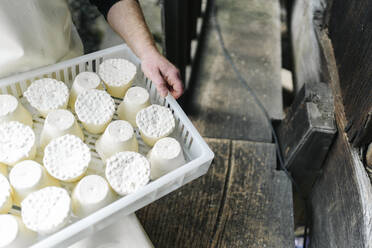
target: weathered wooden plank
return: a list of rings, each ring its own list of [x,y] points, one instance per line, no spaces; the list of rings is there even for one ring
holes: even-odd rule
[[[372,187],[365,170],[356,150],[352,148],[348,140],[344,131],[346,124],[346,119],[337,69],[331,42],[327,36],[326,31],[319,32],[322,55],[325,62],[323,70],[325,74],[327,82],[330,82],[335,101],[335,114],[338,130],[338,134],[335,141],[325,162],[322,176],[316,183],[313,190],[311,201],[313,212],[313,224],[311,230],[311,247],[372,247]]]
[[[285,161],[285,165],[291,173],[297,183],[301,188],[302,192],[306,197],[310,194],[313,184],[317,177],[321,172],[321,168],[330,146],[333,140],[336,130],[334,117],[333,98],[331,90],[325,83],[307,83],[297,95],[292,105],[285,118],[277,129],[277,133]]]
[[[218,219],[220,206],[223,199],[226,176],[228,175],[229,161],[231,150],[231,141],[227,140],[207,139],[208,144],[215,153],[215,158],[207,174],[193,182],[183,187],[179,190],[168,195],[152,204],[137,212],[138,216],[155,247],[159,247],[164,248],[169,247],[173,248],[206,247],[210,247],[214,236],[215,228]]]
[[[334,1],[330,12],[329,35],[332,41],[334,52],[339,73],[340,85],[346,117],[349,124],[347,132],[351,142],[356,146],[368,145],[372,140],[372,85],[371,81],[372,73],[372,45],[372,30],[371,26],[372,6],[372,1],[356,1],[341,0]]]
[[[293,217],[292,192],[291,183],[284,173],[276,170],[276,163],[275,148],[274,144],[256,143],[241,141],[233,141],[231,169],[226,195],[226,200],[223,207],[220,222],[219,220],[216,237],[213,241],[214,247],[255,247],[259,248],[264,247],[294,247],[293,224]]]
[[[195,68],[197,74],[186,96],[185,110],[203,136],[220,138],[241,139],[264,142],[271,142],[271,134],[267,123],[262,113],[256,105],[247,91],[239,82],[231,67],[224,57],[215,32],[213,23],[209,21],[203,49],[199,57],[199,68]],[[217,17],[220,23],[226,45],[230,51],[243,76],[249,83],[263,103],[271,118],[280,120],[283,116],[282,109],[282,95],[280,79],[281,60],[280,51],[280,39],[279,6],[278,1],[274,0],[266,1],[240,0],[216,1],[217,9]]]
[[[230,247],[280,247],[293,247],[293,215],[291,183],[283,173],[276,170],[275,146],[271,144],[212,139],[208,139],[208,142],[217,156],[210,170],[205,176],[143,209],[137,213],[146,231],[156,247]]]

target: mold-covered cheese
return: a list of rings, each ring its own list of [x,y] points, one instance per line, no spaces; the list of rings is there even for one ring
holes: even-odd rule
[[[76,215],[80,217],[84,217],[90,214],[107,205],[112,202],[114,198],[113,193],[110,188],[107,182],[103,177],[96,175],[89,175],[81,179],[75,187],[72,194],[72,201],[73,211]]]
[[[160,139],[165,137],[169,135],[174,131],[175,127],[175,120],[173,115],[170,109],[159,105],[154,104],[142,110],[137,114],[136,118],[136,122],[141,134],[142,139],[147,145],[152,146]]]
[[[1,124],[0,125],[0,163],[2,163],[11,166],[23,160],[34,159],[36,154],[36,145],[35,134],[31,127],[25,125],[19,122],[13,121]]]
[[[44,166],[50,175],[55,178],[61,181],[68,182],[74,182],[78,180],[83,177],[88,167],[91,160],[91,155],[89,147],[79,138],[73,135],[68,134],[52,140],[46,147],[44,151],[44,155],[43,162]]]
[[[182,148],[179,142],[175,139],[170,137],[166,137],[161,139],[155,143],[154,147],[150,150],[147,156],[150,162],[151,166],[151,178],[152,180],[156,179],[169,172],[181,166],[186,163],[183,153]]]
[[[128,121],[132,126],[137,127],[136,120],[136,116],[139,111],[149,106],[150,106],[150,101],[149,94],[147,90],[141,87],[131,87],[127,92],[123,100],[120,104],[117,111],[119,118],[119,119]]]
[[[75,105],[75,110],[77,115],[79,119],[82,123],[85,128],[90,132],[94,134],[102,133],[105,129],[112,119],[115,111],[115,105],[114,101],[109,94],[102,90],[92,89],[91,90],[87,90],[78,95]]]
[[[127,195],[134,192],[144,186],[149,182],[150,178],[150,164],[148,160],[142,155],[138,153],[134,152],[119,152],[114,155],[107,160],[105,173],[108,181],[111,186],[115,192],[122,196]]]
[[[80,72],[75,78],[71,89],[70,96],[69,105],[72,110],[74,110],[77,97],[79,94],[86,90],[93,89],[102,89],[101,80],[97,74],[93,72]]]
[[[0,214],[4,214],[9,212],[8,211],[11,209],[13,202],[12,193],[12,189],[9,182],[5,176],[1,174],[0,175]]]
[[[16,121],[20,122],[31,127],[32,127],[33,123],[32,117],[31,115],[18,100],[17,98],[11,95],[0,95],[0,124],[5,122]]]
[[[99,69],[99,75],[103,81],[106,86],[107,90],[111,96],[119,98],[123,98],[127,90],[131,86],[136,74],[137,69],[134,64],[127,60],[118,58],[112,59],[107,59],[100,64]]]
[[[69,91],[66,85],[62,82],[54,79],[48,78],[44,78],[35,81],[30,85],[24,93],[24,95],[28,101],[34,108],[38,110],[41,115],[45,118],[51,110],[60,109],[64,109],[67,107],[69,96]]]
[[[44,123],[43,129],[41,133],[40,142],[40,146],[43,150],[47,144],[53,139],[62,136],[66,134],[70,134],[74,135],[78,137],[84,141],[84,135],[74,116],[70,111],[64,109],[52,110],[49,114],[48,114]]]
[[[43,235],[50,234],[61,229],[67,224],[70,217],[71,211],[71,199],[68,193],[65,189],[58,187],[51,186],[53,187],[46,187],[30,194],[22,201],[21,208],[22,219],[26,227],[33,231]]]
[[[106,159],[118,152],[125,151],[133,151],[138,152],[138,145],[136,137],[133,128],[128,121],[118,120],[109,124],[104,133],[96,142],[96,150],[99,155],[105,163]]]

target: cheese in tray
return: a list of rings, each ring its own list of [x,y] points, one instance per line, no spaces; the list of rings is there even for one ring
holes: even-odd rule
[[[181,145],[173,138],[161,140],[172,134],[176,126],[174,116],[168,108],[150,103],[150,96],[146,89],[136,86],[131,87],[136,73],[136,67],[121,59],[107,60],[100,67],[100,73],[82,72],[75,79],[70,93],[67,86],[62,82],[54,79],[46,78],[33,81],[23,95],[33,109],[33,117],[43,122],[43,128],[37,125],[32,129],[32,120],[25,118],[31,114],[16,100],[8,106],[6,111],[0,111],[0,136],[5,141],[0,141],[0,214],[7,214],[13,204],[21,207],[21,218],[9,220],[32,233],[46,235],[56,232],[78,218],[83,218],[109,204],[119,197],[132,194],[153,180],[186,163]],[[93,162],[100,159],[100,171],[89,169]],[[107,75],[126,68],[127,72],[118,74],[125,77],[121,79],[116,75]],[[111,96],[123,98],[117,110],[114,100]],[[153,155],[147,153],[153,145]],[[106,90],[101,87],[101,79],[105,84]],[[10,113],[17,117],[7,118]],[[36,149],[41,156],[36,157]],[[58,211],[52,209],[57,207]]]

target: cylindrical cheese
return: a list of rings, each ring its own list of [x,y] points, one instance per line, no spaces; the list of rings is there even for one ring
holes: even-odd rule
[[[20,206],[21,202],[27,195],[44,187],[49,186],[60,186],[59,182],[55,179],[48,175],[44,167],[34,161],[30,160],[26,160],[19,163],[15,165],[12,169],[9,174],[9,179],[10,183],[13,188],[14,204]]]
[[[0,124],[0,163],[12,166],[17,163],[23,160],[31,160],[35,158],[36,154],[36,149],[35,134],[33,130],[28,126],[16,121]]]
[[[12,189],[6,177],[1,174],[0,175],[0,214],[3,214],[8,213],[8,212],[11,208],[13,203],[12,190]]]
[[[117,153],[111,157],[107,160],[105,174],[108,181],[111,186],[115,192],[122,196],[127,195],[134,192],[148,183],[150,179],[150,164],[148,160],[142,155],[138,153],[134,152],[130,152],[121,152]]]
[[[31,105],[33,107],[38,110],[41,115],[45,118],[51,110],[60,109],[66,109],[68,103],[69,95],[69,91],[66,85],[62,82],[54,79],[48,78],[43,78],[33,82],[24,93],[24,95],[28,101]]]
[[[31,115],[15,97],[11,95],[0,95],[0,123],[13,121],[17,121],[29,126],[32,127],[33,123],[32,117]]]
[[[147,145],[152,146],[159,140],[169,135],[174,131],[175,127],[175,120],[173,115],[170,109],[159,105],[154,104],[140,111],[139,111],[136,117],[136,122],[140,132],[143,140]]]
[[[72,205],[74,214],[80,217],[84,217],[90,214],[107,205],[112,202],[114,198],[113,193],[110,188],[106,180],[100,176],[96,175],[90,175],[81,179],[75,187],[72,194]]]
[[[8,176],[8,166],[4,164],[1,164],[0,162],[0,174],[5,175],[3,176]]]
[[[93,89],[103,89],[102,85],[101,84],[101,80],[97,74],[93,72],[80,72],[75,78],[71,89],[70,96],[69,104],[70,108],[74,111],[75,107],[75,103],[78,95],[84,91],[86,90]]]
[[[109,124],[104,133],[96,142],[96,150],[99,155],[105,163],[106,159],[118,152],[125,151],[133,151],[138,152],[138,145],[136,137],[133,128],[128,121],[118,120]]]
[[[71,199],[68,193],[65,189],[58,187],[46,187],[30,194],[22,201],[21,208],[22,219],[26,227],[33,231],[37,232],[43,235],[50,234],[61,229],[67,224],[70,217],[71,211]]]
[[[116,58],[114,59],[108,59],[104,61],[99,67],[99,75],[103,81],[108,91],[111,96],[119,98],[123,98],[127,90],[131,86],[136,74],[137,69],[135,65],[129,61],[124,59]]]
[[[115,105],[114,101],[109,94],[102,90],[93,89],[87,90],[78,95],[75,105],[75,110],[77,115],[79,119],[82,123],[85,129],[94,134],[102,133],[105,129],[112,119],[115,112]]]
[[[49,113],[46,118],[41,135],[40,142],[40,146],[43,150],[47,144],[53,139],[62,136],[66,134],[71,134],[76,136],[80,138],[84,141],[84,135],[74,116],[70,111],[63,109],[57,109],[59,110],[54,110]]]
[[[0,248],[19,248],[28,247],[36,241],[37,235],[36,233],[26,228],[22,221],[20,217],[8,214],[0,214]]]
[[[150,162],[151,166],[151,178],[152,180],[156,179],[173,170],[181,166],[186,162],[183,154],[182,147],[176,139],[170,137],[166,137],[161,139],[155,143],[154,147],[150,150],[147,156]]]
[[[137,127],[136,120],[136,116],[139,111],[149,106],[150,106],[149,94],[147,90],[141,87],[131,87],[127,92],[123,100],[120,104],[117,111],[119,118],[119,119],[128,121],[132,126]]]
[[[91,160],[91,155],[89,147],[79,138],[73,135],[68,134],[52,140],[45,148],[44,153],[43,162],[44,166],[50,175],[55,178],[61,181],[68,182],[74,182],[78,180],[84,176]]]

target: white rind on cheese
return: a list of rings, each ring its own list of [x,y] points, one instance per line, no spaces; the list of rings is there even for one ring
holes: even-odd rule
[[[131,86],[136,74],[137,69],[135,65],[129,61],[124,59],[115,58],[113,59],[108,59],[102,62],[99,67],[99,75],[103,81],[106,86],[107,90],[111,96],[119,98],[123,98],[127,90]]]
[[[60,109],[64,109],[67,107],[69,96],[69,91],[66,85],[62,82],[54,79],[48,78],[43,78],[33,82],[24,93],[24,95],[30,104],[39,111],[40,114],[45,118],[51,110]]]
[[[0,163],[2,163],[11,166],[23,160],[34,159],[36,154],[36,148],[35,135],[34,131],[30,127],[19,122],[13,121],[1,124],[0,125]]]
[[[134,192],[144,186],[149,182],[150,178],[150,164],[148,160],[142,155],[138,153],[134,152],[119,152],[114,155],[107,160],[105,173],[108,181],[111,186],[115,192],[122,196],[127,195]]]
[[[3,176],[8,176],[8,166],[4,164],[1,164],[0,162],[0,174],[5,175]]]
[[[52,233],[61,229],[67,224],[70,217],[71,209],[71,199],[68,193],[65,189],[58,187],[46,187],[28,195],[22,202],[21,207],[22,219],[26,227],[33,231],[43,235]]]
[[[5,122],[16,121],[20,122],[31,127],[32,127],[33,123],[32,117],[31,115],[18,100],[17,98],[11,95],[0,95],[0,124]]]
[[[112,202],[114,198],[113,192],[111,190],[107,182],[103,177],[96,175],[89,175],[81,179],[75,187],[72,194],[72,207],[74,214],[80,217],[84,217],[104,207]]]
[[[25,160],[15,165],[12,169],[9,174],[9,180],[11,185],[13,189],[14,203],[15,205],[20,206],[21,202],[27,195],[44,187],[51,186],[60,186],[59,182],[55,179],[50,177],[47,173],[44,167],[43,167],[38,163],[34,161],[30,160]]]
[[[26,228],[22,221],[20,217],[8,214],[2,214],[0,217],[0,248],[4,247],[11,248],[19,248],[28,247],[35,242],[38,234]]]
[[[180,143],[175,139],[170,137],[166,137],[161,139],[155,143],[154,147],[150,150],[147,156],[150,162],[151,166],[151,179],[154,180],[179,167],[186,163]]]
[[[86,90],[93,89],[102,89],[101,80],[97,74],[93,72],[80,72],[75,78],[71,89],[70,96],[69,105],[72,110],[76,109],[75,108],[75,103],[78,95],[84,91]]]
[[[147,145],[152,146],[160,139],[165,137],[169,135],[174,131],[175,127],[175,120],[173,115],[170,109],[159,105],[154,104],[142,110],[137,114],[136,118],[136,122],[141,134],[142,139]]]
[[[139,111],[149,106],[150,106],[150,99],[149,94],[147,90],[141,87],[131,87],[127,92],[123,100],[120,104],[117,111],[119,118],[119,119],[128,121],[132,126],[137,127],[136,120],[136,116]]]
[[[87,90],[78,95],[75,105],[75,110],[77,115],[79,119],[82,123],[85,128],[90,132],[94,134],[102,133],[105,129],[112,119],[115,112],[115,105],[114,101],[109,94],[102,90],[92,89],[91,90]]]
[[[66,134],[70,134],[74,135],[78,137],[84,141],[84,137],[83,133],[74,116],[70,111],[64,109],[52,110],[49,114],[48,114],[44,123],[43,129],[41,133],[40,142],[40,146],[43,150],[45,147],[52,139],[57,138]]]
[[[91,155],[89,147],[79,138],[73,135],[68,134],[52,140],[45,148],[43,162],[44,166],[49,174],[53,177],[61,181],[68,182],[74,182],[78,180],[84,176],[91,160]]]
[[[0,174],[0,214],[6,214],[11,209],[13,202],[12,193],[12,189],[10,184],[6,177],[4,175]]]
[[[116,153],[123,151],[133,151],[138,152],[138,144],[133,128],[128,121],[118,120],[109,124],[104,133],[96,142],[96,150],[99,155],[104,162],[110,157]]]

